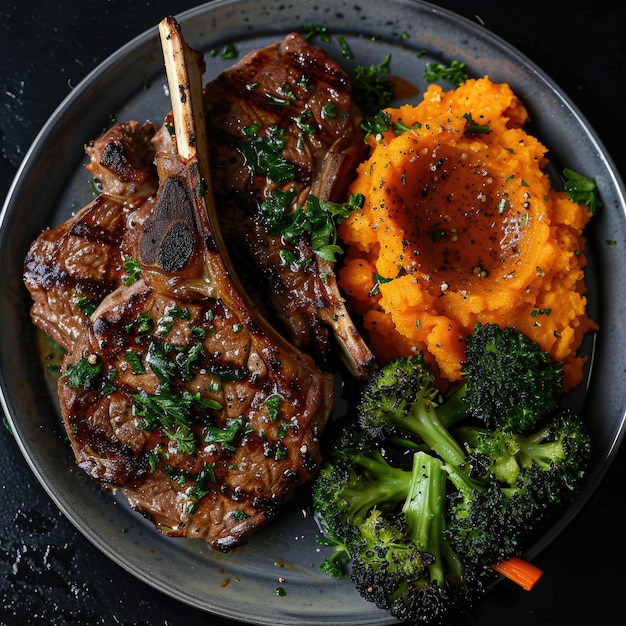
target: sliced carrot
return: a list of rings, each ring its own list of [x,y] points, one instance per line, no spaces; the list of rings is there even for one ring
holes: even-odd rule
[[[517,557],[513,557],[507,560],[504,560],[497,564],[491,566],[492,569],[509,579],[528,591],[533,589],[543,574],[542,570],[521,558]]]

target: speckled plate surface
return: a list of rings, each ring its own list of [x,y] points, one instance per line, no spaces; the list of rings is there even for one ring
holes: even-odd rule
[[[83,143],[99,134],[110,118],[160,121],[169,109],[157,26],[116,52],[76,87],[45,125],[23,162],[3,209],[0,234],[0,375],[3,405],[20,446],[33,471],[63,512],[96,546],[137,577],[168,594],[201,609],[233,619],[260,624],[394,624],[387,614],[359,598],[350,581],[337,581],[320,574],[317,567],[325,555],[313,520],[297,505],[254,538],[247,547],[223,556],[199,542],[164,538],[117,497],[102,492],[76,469],[60,423],[55,395],[40,365],[35,331],[29,321],[29,297],[21,282],[22,264],[28,246],[44,227],[67,218],[74,207],[84,205],[93,197],[88,175],[83,169]],[[621,295],[626,285],[626,265],[606,240],[626,240],[626,204],[623,186],[595,133],[556,85],[525,57],[482,27],[432,5],[406,0],[369,1],[306,0],[290,3],[273,0],[216,1],[178,16],[188,43],[207,54],[209,79],[229,63],[207,53],[227,43],[235,43],[240,54],[278,39],[307,23],[328,25],[332,40],[324,45],[344,66],[379,64],[388,52],[392,55],[391,71],[424,89],[423,68],[428,61],[464,60],[471,75],[488,74],[493,80],[509,82],[531,112],[534,132],[549,148],[555,172],[566,166],[596,178],[605,207],[588,230],[588,281],[591,313],[602,329],[584,345],[590,357],[586,381],[569,399],[589,420],[596,454],[583,495],[551,532],[529,550],[530,557],[548,544],[587,500],[606,471],[623,436],[626,389],[618,379],[626,369],[626,330],[621,321]],[[356,57],[352,61],[343,60],[336,34],[344,34]],[[287,593],[283,598],[275,592],[281,586]]]

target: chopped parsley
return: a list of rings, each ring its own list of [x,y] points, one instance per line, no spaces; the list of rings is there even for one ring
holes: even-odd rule
[[[289,243],[295,244],[299,238],[304,236],[309,238],[311,247],[314,253],[324,260],[330,262],[335,262],[337,254],[344,252],[337,243],[337,226],[354,210],[363,207],[364,197],[360,194],[353,194],[346,205],[328,201],[322,202],[313,194],[308,195],[305,205],[299,206],[292,216],[289,225],[282,230],[283,238]]]
[[[211,492],[210,483],[216,483],[215,463],[204,462],[202,468],[195,478],[194,485],[187,490],[186,494],[192,501],[187,507],[186,512],[188,515],[192,515],[196,512],[200,500],[205,496]]]
[[[174,392],[166,387],[161,387],[157,394],[149,394],[144,391],[130,395],[134,402],[133,407],[133,414],[140,419],[136,424],[137,429],[150,431],[161,430],[175,444],[179,453],[190,455],[195,453],[197,449],[196,437],[192,429],[193,424],[205,421],[208,409],[221,410],[223,406],[216,401],[202,397],[199,393],[193,394],[186,391],[180,392]]]
[[[337,41],[340,47],[341,53],[343,57],[349,60],[353,59],[354,55],[351,49],[344,36],[339,35],[337,38]]]
[[[328,103],[322,107],[321,113],[322,119],[333,119],[337,118],[337,111],[335,103]]]
[[[369,136],[373,136],[378,139],[391,128],[391,114],[381,109],[378,112],[364,119],[361,125],[362,130],[366,133],[366,142]]]
[[[239,434],[245,430],[244,421],[242,417],[226,419],[224,428],[220,428],[212,425],[206,426],[203,431],[204,443],[211,444],[220,443],[225,448],[229,450],[234,450],[233,443]]]
[[[297,192],[293,188],[286,191],[276,190],[270,198],[259,205],[262,221],[267,232],[272,235],[281,235],[286,242],[293,245],[302,237],[308,238],[313,252],[328,262],[336,262],[336,255],[343,252],[336,242],[338,224],[346,218],[352,210],[363,207],[364,197],[359,194],[353,194],[348,203],[344,204],[327,201],[323,202],[310,193],[304,205],[298,207],[292,213],[291,206]],[[280,254],[284,265],[292,268],[300,267],[299,261],[290,250],[286,255]]]
[[[472,117],[471,113],[465,113],[462,117],[468,122],[464,131],[464,134],[473,136],[483,134],[490,134],[490,129],[488,124],[480,124],[476,123]]]
[[[96,310],[97,306],[85,296],[81,294],[77,294],[76,299],[76,304],[78,308],[85,317],[90,317],[92,313]]]
[[[171,330],[176,319],[182,320],[186,320],[190,319],[190,311],[185,307],[179,307],[174,306],[166,308],[162,317],[157,321],[157,328],[155,332],[156,335],[161,336],[167,335]]]
[[[132,373],[136,375],[146,374],[146,371],[137,352],[131,350],[127,350],[125,354],[125,358],[126,362],[130,365]]]
[[[267,137],[252,136],[246,131],[247,138],[239,142],[239,147],[254,175],[264,175],[273,182],[280,183],[293,179],[295,175],[295,166],[283,157],[283,150],[287,142],[287,137],[280,135],[276,128],[268,129],[269,133]]]
[[[220,48],[215,48],[211,49],[210,54],[211,57],[219,57],[226,60],[237,58],[239,53],[237,48],[235,44],[231,43],[227,43]]]
[[[234,517],[236,521],[241,521],[249,517],[249,516],[246,512],[241,509],[236,509],[233,513],[233,517]]]
[[[598,209],[602,207],[602,202],[600,198],[595,180],[578,173],[565,167],[563,174],[565,181],[564,186],[570,197],[575,203],[586,206],[592,215],[596,213]]]
[[[385,108],[389,105],[393,97],[393,87],[389,77],[391,56],[389,53],[379,65],[373,64],[367,67],[361,66],[356,67],[352,78],[352,82],[355,101],[358,103],[365,116],[374,115],[375,112]]]
[[[456,60],[452,60],[448,66],[441,63],[433,62],[427,62],[424,74],[424,79],[429,83],[441,80],[445,80],[457,88],[469,77],[465,70],[466,65],[465,62],[460,62]]]
[[[127,259],[123,264],[123,268],[127,275],[122,278],[122,282],[124,286],[129,286],[137,282],[141,276],[141,266],[136,260],[132,259]]]
[[[82,358],[78,362],[69,364],[64,374],[60,378],[68,378],[67,383],[70,388],[81,388],[85,390],[91,390],[95,388],[94,384],[97,377],[101,374],[102,368],[102,364],[100,360],[86,358]]]
[[[330,38],[327,27],[322,25],[314,24],[307,23],[302,25],[300,29],[304,37],[307,41],[311,41],[317,37],[324,42],[329,42]]]
[[[268,411],[269,416],[272,422],[277,422],[280,416],[280,412],[281,396],[275,394],[268,397],[265,402],[265,405]]]
[[[378,294],[380,290],[380,285],[394,280],[391,278],[384,277],[377,273],[373,273],[374,286],[373,286],[368,295],[372,297]]]

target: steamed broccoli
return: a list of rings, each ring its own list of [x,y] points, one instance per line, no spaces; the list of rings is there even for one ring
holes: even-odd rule
[[[413,458],[410,487],[400,513],[396,515],[384,514],[374,509],[361,529],[362,542],[354,551],[352,579],[360,593],[367,599],[376,603],[379,608],[389,609],[393,616],[403,621],[432,624],[442,623],[453,614],[467,611],[485,588],[472,567],[466,565],[453,550],[443,532],[445,525],[447,475],[440,459],[424,451],[417,451]]]
[[[524,470],[535,466],[544,471],[554,471],[558,468],[565,487],[578,482],[589,461],[590,441],[582,421],[574,411],[568,408],[559,408],[542,421],[536,430],[531,433],[512,432],[465,425],[458,428],[455,433],[467,450],[475,472],[479,472],[484,475],[490,474],[503,483],[513,485]]]
[[[381,509],[392,508],[400,502],[404,501],[409,488],[411,473],[407,470],[389,463],[378,448],[372,446],[367,438],[356,428],[349,428],[342,423],[338,425],[331,436],[331,426],[326,438],[326,460],[316,479],[313,491],[313,506],[319,517],[320,524],[325,533],[336,543],[343,544],[349,549],[353,539],[359,539],[359,528],[374,507]]]
[[[323,466],[313,485],[313,502],[323,531],[337,551],[325,562],[324,569],[335,574],[346,561],[351,562],[351,577],[361,595],[403,620],[433,624],[454,613],[465,610],[493,579],[493,565],[522,554],[531,537],[576,494],[589,461],[590,442],[576,413],[557,407],[562,385],[561,366],[552,364],[545,353],[522,333],[493,325],[479,326],[467,340],[465,370],[469,375],[448,397],[436,389],[435,378],[421,354],[392,361],[373,373],[362,385],[354,414],[340,421],[338,431],[326,431]],[[536,379],[526,374],[536,369]],[[484,400],[485,413],[479,409]]]
[[[412,453],[406,467],[397,467],[358,430],[358,426],[347,420],[330,438],[326,461],[313,485],[313,502],[320,524],[328,539],[338,549],[322,564],[322,571],[338,575],[337,561],[342,562],[347,554],[351,561],[351,578],[360,594],[380,608],[388,609],[398,619],[434,624],[451,614],[467,609],[483,590],[482,578],[455,554],[443,532],[446,522],[446,507],[447,474],[443,462],[437,457],[422,450]]]
[[[434,386],[435,378],[420,352],[413,356],[392,361],[372,374],[363,387],[357,410],[360,426],[373,440],[380,441],[391,439],[397,441],[406,436],[415,437],[450,463],[457,465],[464,463],[464,452],[448,431],[447,426],[464,415],[464,406],[460,397],[455,396],[449,402],[456,410],[446,410],[446,425],[437,417],[442,398],[440,391]]]
[[[512,328],[501,328],[495,324],[479,325],[466,339],[465,360],[462,373],[465,383],[465,400],[469,414],[483,422],[490,430],[495,428],[523,433],[530,430],[537,421],[554,409],[557,405],[563,383],[563,363],[550,360],[549,354],[541,350],[540,346],[519,330]]]
[[[579,489],[590,458],[590,440],[579,417],[570,409],[558,409],[548,417],[540,428],[531,434],[514,433],[467,425],[460,426],[455,432],[467,448],[467,460],[472,469],[472,478],[453,468],[449,475],[457,490],[451,496],[448,523],[445,533],[456,550],[468,561],[473,563],[496,562],[520,554],[529,540],[546,522],[550,517],[572,501]],[[492,541],[495,534],[501,541]]]

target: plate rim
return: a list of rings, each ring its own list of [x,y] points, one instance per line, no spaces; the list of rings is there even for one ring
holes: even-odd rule
[[[129,41],[96,66],[80,82],[58,105],[36,136],[21,162],[10,186],[0,216],[0,242],[4,237],[4,225],[7,216],[27,178],[38,148],[45,140],[62,122],[68,111],[98,80],[104,74],[139,48],[151,45],[150,41],[155,38],[159,27],[153,26]],[[541,82],[553,91],[577,120],[605,164],[605,168],[618,197],[622,214],[626,212],[626,194],[623,183],[612,159],[598,136],[576,105],[560,87],[528,57],[483,26],[442,7],[419,1],[393,0],[393,4],[422,8],[439,14],[469,29],[474,36],[483,37],[488,34],[497,47],[506,49],[507,53],[522,61],[525,67],[539,78]],[[41,469],[31,457],[29,447],[16,433],[20,432],[19,424],[15,422],[6,397],[3,383],[0,393],[0,400],[19,447],[38,480],[65,516],[100,550],[135,576],[166,593],[154,580],[137,572],[135,566],[103,547],[95,531],[77,522],[67,502],[51,486],[48,478],[41,474]],[[625,437],[626,407],[622,407],[621,419],[611,446],[608,450],[600,471],[596,471],[592,478],[592,486],[576,502],[570,513],[574,515],[585,505],[608,470]],[[247,4],[255,0],[216,0],[181,12],[177,17],[184,29],[187,22],[198,16],[235,6]],[[537,554],[556,538],[572,519],[569,515],[564,517],[546,539],[533,546],[532,553]],[[182,598],[177,590],[175,597],[210,613],[215,610],[196,605],[195,598]],[[235,613],[217,613],[240,621],[246,617]],[[375,617],[371,624],[395,623],[384,618]],[[307,0],[303,5],[315,4]]]

